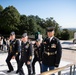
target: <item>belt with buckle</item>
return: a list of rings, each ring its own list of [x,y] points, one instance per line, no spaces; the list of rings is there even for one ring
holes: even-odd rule
[[[47,51],[43,52],[48,55],[48,56],[57,54],[57,51],[53,52],[45,52]]]

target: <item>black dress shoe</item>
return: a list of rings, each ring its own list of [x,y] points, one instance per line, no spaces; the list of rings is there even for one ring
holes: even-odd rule
[[[35,75],[35,73],[30,74],[33,75]]]
[[[8,73],[12,71],[14,70],[9,70],[7,71]]]
[[[19,69],[18,71],[17,69],[16,74],[19,73]]]

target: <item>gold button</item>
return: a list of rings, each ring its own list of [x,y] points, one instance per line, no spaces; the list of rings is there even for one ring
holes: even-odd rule
[[[48,47],[49,47],[49,46],[48,45]]]

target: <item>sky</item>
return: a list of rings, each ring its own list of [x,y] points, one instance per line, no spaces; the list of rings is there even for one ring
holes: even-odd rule
[[[22,14],[29,16],[27,15],[32,15],[36,16],[37,15],[41,18],[45,19],[48,18],[53,17],[53,18],[59,25],[60,26],[63,28],[76,28],[76,0],[0,0],[0,5],[4,6],[2,7],[5,8],[12,5],[18,10],[21,15],[24,15]]]

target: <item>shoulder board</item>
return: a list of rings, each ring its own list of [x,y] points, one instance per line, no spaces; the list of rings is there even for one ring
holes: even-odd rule
[[[53,38],[57,41],[58,44],[59,40],[57,37],[56,37]]]

